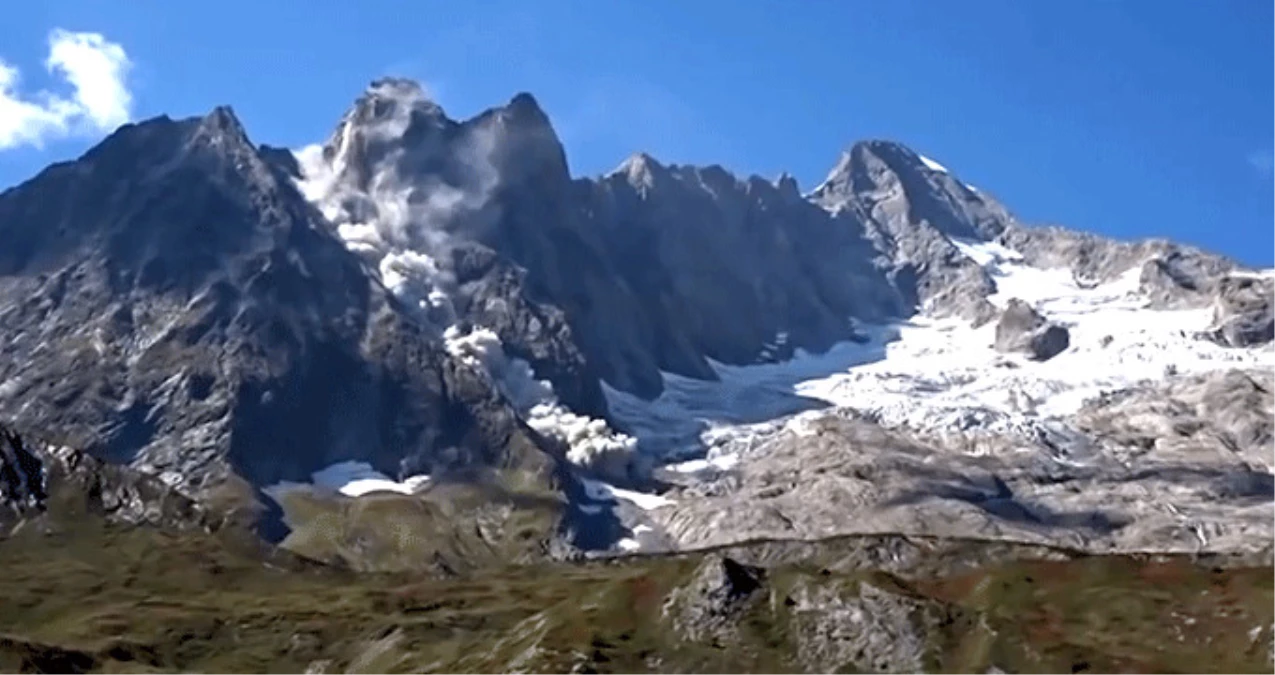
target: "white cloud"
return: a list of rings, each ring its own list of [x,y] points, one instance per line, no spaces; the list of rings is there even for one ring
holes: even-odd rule
[[[124,48],[97,33],[77,32],[55,29],[48,35],[49,53],[44,64],[50,74],[70,85],[74,92],[69,98],[46,91],[40,91],[28,96],[19,93],[20,75],[19,69],[0,59],[0,150],[24,146],[42,147],[46,141],[73,136],[89,136],[109,132],[130,120],[132,97],[125,81],[132,64]]]

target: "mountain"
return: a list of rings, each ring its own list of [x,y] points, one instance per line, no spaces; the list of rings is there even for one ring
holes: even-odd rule
[[[433,530],[461,503],[456,533],[480,522],[481,537],[457,536],[448,550],[392,546],[386,558],[405,563],[464,550],[485,559],[558,551],[565,538],[584,549],[686,549],[763,537],[809,539],[869,530],[931,535],[992,536],[1100,550],[1203,548],[1261,554],[1259,507],[1271,500],[1270,429],[1259,420],[1271,408],[1272,274],[1166,240],[1122,242],[1075,230],[1022,223],[992,196],[903,144],[876,139],[850,145],[821,184],[804,194],[792,178],[742,178],[721,167],[670,166],[639,152],[602,177],[574,177],[548,116],[528,93],[467,120],[454,120],[414,82],[386,77],[369,84],[323,143],[295,151],[253,144],[228,107],[189,121],[161,118],[125,126],[74,162],[58,164],[0,197],[0,417],[102,459],[153,475],[192,500],[227,502],[289,523],[291,542],[316,557],[358,564],[370,519],[423,499],[421,527]],[[494,531],[529,523],[526,548]],[[1129,496],[1149,490],[1166,496],[1139,507]],[[329,517],[345,523],[330,539]]]
[[[793,178],[740,177],[719,166],[672,166],[640,152],[604,176],[575,177],[548,116],[528,93],[466,120],[453,120],[411,80],[374,80],[320,144],[293,150],[255,144],[228,106],[193,119],[157,118],[123,126],[86,153],[0,193],[0,639],[0,669],[39,671],[204,670],[384,671],[1145,671],[1187,667],[1259,671],[1272,665],[1271,565],[1274,558],[1275,270],[1248,270],[1221,256],[1166,240],[1120,241],[1065,227],[1032,225],[946,167],[895,141],[862,140],[839,154],[825,181],[804,193]]]
[[[12,423],[103,459],[153,473],[185,494],[206,499],[258,502],[255,487],[301,478],[339,460],[363,460],[386,472],[443,474],[478,466],[524,474],[547,485],[553,469],[552,447],[522,423],[493,388],[487,373],[464,364],[418,324],[404,317],[400,301],[334,236],[320,215],[251,142],[229,108],[218,108],[204,118],[175,121],[161,118],[124,126],[76,161],[52,166],[0,199],[0,317],[0,408]]]

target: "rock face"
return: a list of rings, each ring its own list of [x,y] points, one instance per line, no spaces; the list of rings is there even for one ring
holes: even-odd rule
[[[477,464],[548,473],[551,462],[483,374],[451,358],[436,337],[404,315],[398,302],[338,239],[285,175],[257,151],[230,110],[220,107],[204,118],[176,121],[160,118],[121,128],[77,161],[53,166],[0,197],[0,327],[0,413],[26,428],[47,430],[59,443],[158,474],[191,495],[204,493],[241,476],[254,485],[308,478],[310,472],[342,459],[363,459],[387,474],[440,473]]]
[[[995,349],[1005,352],[1023,352],[1034,360],[1045,361],[1066,350],[1069,345],[1070,337],[1067,328],[1055,323],[1050,322],[1024,301],[1014,298],[1009,301],[996,326],[995,339]]]
[[[345,239],[382,270],[382,276],[440,317],[450,315],[484,324],[549,326],[547,331],[498,330],[511,355],[527,360],[572,409],[600,415],[607,409],[593,384],[599,377],[614,388],[650,398],[662,392],[661,371],[695,378],[716,379],[708,360],[739,365],[788,356],[796,348],[819,351],[853,336],[849,319],[872,322],[907,316],[921,303],[960,316],[989,317],[985,296],[995,289],[983,270],[960,254],[947,237],[993,237],[1014,222],[1002,206],[925,165],[917,155],[897,144],[873,141],[856,145],[812,195],[803,198],[790,176],[775,181],[738,177],[719,167],[668,166],[645,154],[633,155],[605,177],[573,180],[556,134],[533,98],[525,93],[468,121],[455,122],[411,83],[385,79],[370,86],[324,145],[304,152],[293,170]],[[507,259],[526,271],[521,286],[494,279],[459,290],[460,263]],[[566,325],[519,317],[538,302],[560,309]],[[561,366],[574,343],[582,356]],[[443,295],[457,296],[446,309],[436,306]]]
[[[701,563],[688,585],[674,591],[663,605],[662,613],[679,633],[692,641],[721,644],[729,642],[737,637],[734,632],[742,617],[753,603],[764,594],[765,570],[759,567],[743,564],[728,557],[709,556]]]
[[[1217,295],[1214,303],[1213,326],[1207,336],[1221,344],[1233,347],[1247,347],[1271,342],[1275,337],[1275,316],[1272,309],[1275,292],[1275,280],[1271,277],[1256,278],[1247,276],[1227,276],[1217,286]]]
[[[1016,222],[1003,206],[959,181],[900,144],[884,141],[859,142],[843,153],[829,175],[810,195],[810,199],[844,222],[858,222],[875,251],[874,263],[887,271],[888,276],[904,296],[908,306],[939,316],[955,316],[985,322],[994,310],[985,300],[996,288],[991,279],[976,263],[960,253],[953,240],[993,240]]]
[[[97,516],[115,524],[146,525],[175,529],[215,529],[233,521],[238,514],[226,511],[214,512],[182,495],[156,478],[122,466],[106,463],[74,449],[54,446],[31,440],[9,427],[0,424],[0,535],[31,523],[38,527],[53,527],[90,516]]]

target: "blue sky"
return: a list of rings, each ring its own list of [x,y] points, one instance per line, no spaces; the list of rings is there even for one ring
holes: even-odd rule
[[[98,33],[127,51],[131,117],[200,115],[219,103],[233,104],[255,141],[294,147],[323,139],[361,88],[379,74],[399,74],[422,79],[453,117],[466,117],[524,90],[534,93],[555,122],[575,174],[603,173],[639,149],[675,163],[719,163],[739,173],[793,173],[806,189],[820,181],[843,147],[862,137],[896,139],[943,163],[967,181],[996,195],[1026,221],[1058,223],[1120,237],[1169,236],[1267,266],[1275,264],[1275,228],[1272,223],[1273,84],[1272,3],[1264,0],[962,0],[734,0],[398,2],[387,0],[276,2],[237,0],[205,2],[47,0],[8,3],[0,30],[0,59],[22,76],[9,95],[30,98],[45,90],[71,100],[69,85],[45,71],[51,30]],[[37,147],[16,142],[0,152],[0,186],[16,184],[49,162],[74,157],[102,136],[87,114]]]

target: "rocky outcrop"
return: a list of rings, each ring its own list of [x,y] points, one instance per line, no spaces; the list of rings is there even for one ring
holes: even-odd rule
[[[790,593],[796,637],[796,652],[808,672],[826,672],[843,669],[849,665],[859,672],[890,673],[924,671],[926,661],[937,656],[927,639],[933,626],[952,619],[942,604],[903,593],[884,590],[866,581],[846,584],[839,588],[835,584],[811,583],[804,578]]]
[[[1140,291],[1150,299],[1152,308],[1187,308],[1207,305],[1224,274],[1233,267],[1227,262],[1216,257],[1199,254],[1188,254],[1178,250],[1170,250],[1167,254],[1153,258],[1142,265],[1139,279]]]
[[[675,630],[690,641],[721,645],[738,639],[737,627],[746,611],[764,596],[765,569],[744,564],[730,558],[709,555],[700,564],[687,584],[673,591],[663,605],[662,614]]]
[[[1029,358],[1040,361],[1045,361],[1068,349],[1070,339],[1068,330],[1063,326],[1050,322],[1027,303],[1014,297],[1009,301],[996,326],[994,347],[1001,352],[1019,352],[1027,354]]]
[[[178,493],[155,477],[123,466],[108,464],[75,449],[50,445],[30,438],[5,425],[0,425],[0,535],[35,522],[35,527],[54,528],[72,525],[88,517],[98,517],[115,524],[145,525],[175,529],[217,529],[251,514],[224,510],[211,510]]]
[[[213,493],[241,477],[257,487],[283,480],[307,480],[311,472],[338,460],[365,460],[386,474],[445,473],[472,465],[517,468],[548,481],[551,462],[540,439],[520,422],[483,374],[452,358],[429,328],[410,319],[401,304],[336,236],[275,163],[264,160],[229,109],[219,108],[206,117],[179,121],[162,118],[123,127],[77,161],[52,166],[0,199],[0,383],[0,415],[26,428],[51,430],[61,442],[108,461],[140,467],[191,495]]]
[[[1268,343],[1275,339],[1275,317],[1272,306],[1275,301],[1275,278],[1269,276],[1261,277],[1236,275],[1223,278],[1217,285],[1216,297],[1214,301],[1213,325],[1206,333],[1207,337],[1225,346],[1246,347]]]
[[[0,427],[0,504],[13,515],[21,516],[26,513],[42,509],[47,499],[44,464],[36,454],[27,448],[21,436],[14,431],[5,427]]]

